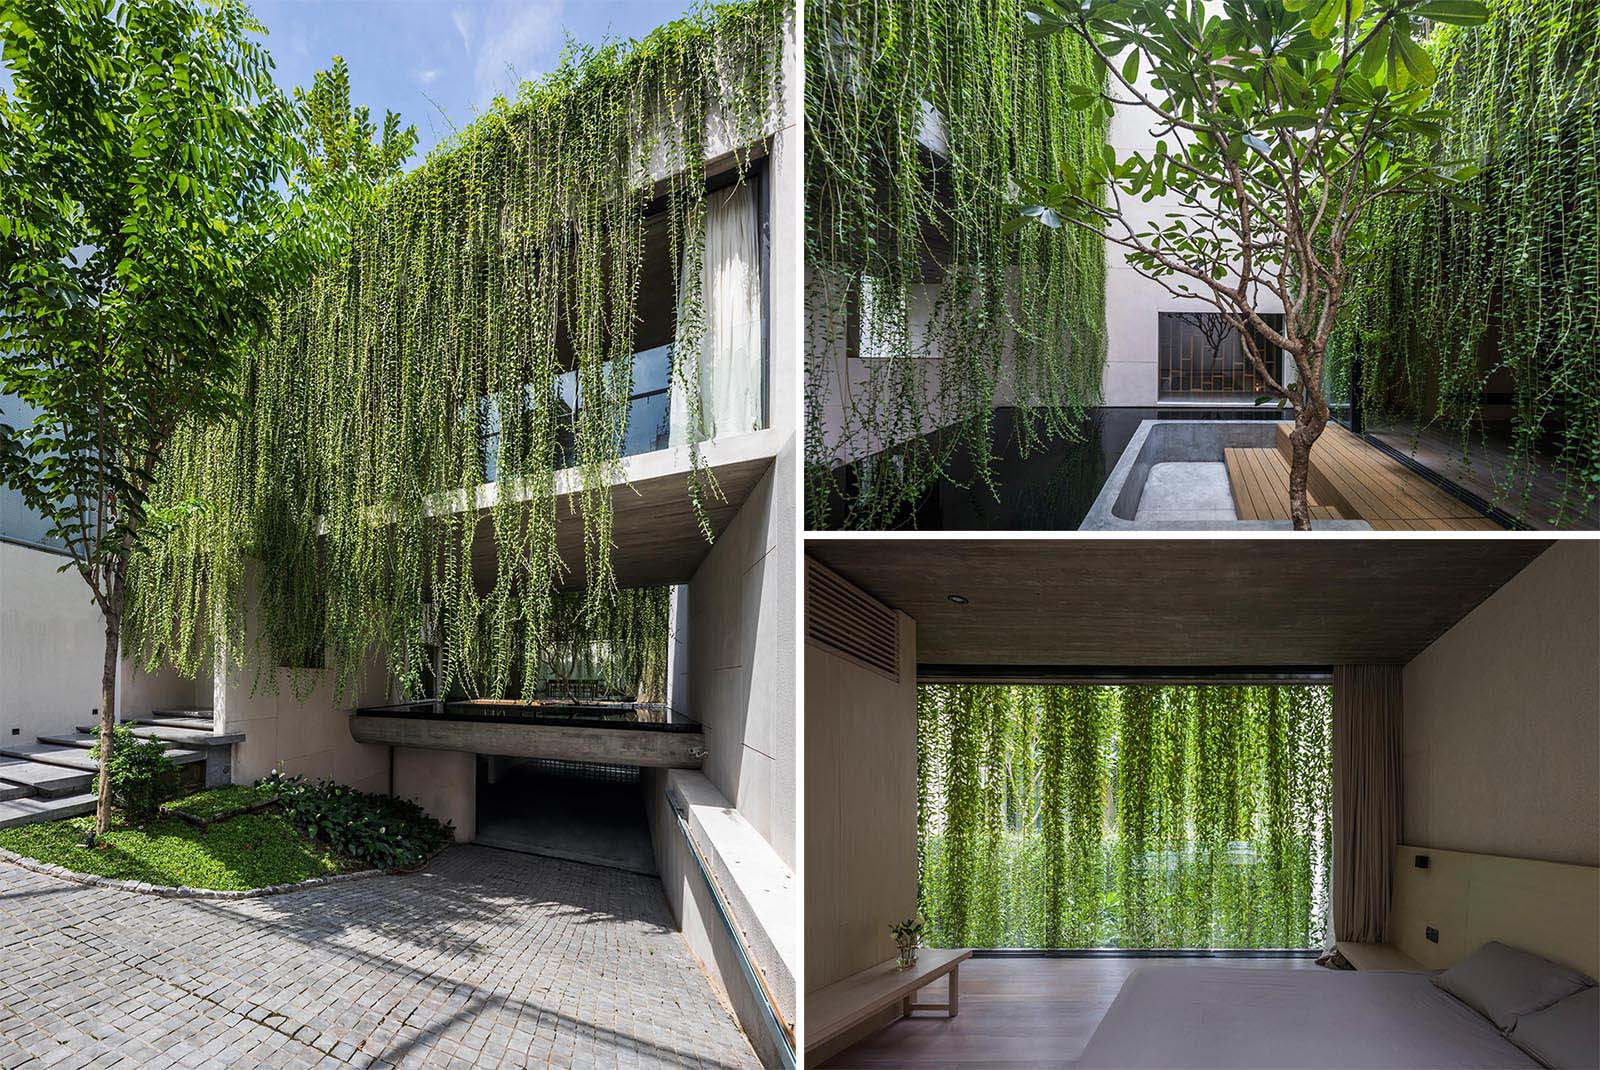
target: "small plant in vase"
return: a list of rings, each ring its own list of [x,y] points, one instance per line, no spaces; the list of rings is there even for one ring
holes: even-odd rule
[[[915,964],[923,928],[923,921],[920,914],[890,927],[891,933],[896,941],[899,953],[898,969],[907,969]]]

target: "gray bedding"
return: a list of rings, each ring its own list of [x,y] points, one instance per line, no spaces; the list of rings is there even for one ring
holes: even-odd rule
[[[1433,1069],[1539,1067],[1538,1063],[1501,1036],[1487,1019],[1431,983],[1427,973],[1211,967],[1188,968],[1144,966],[1129,977],[1090,1040],[1078,1065],[1084,1068],[1435,1068]]]

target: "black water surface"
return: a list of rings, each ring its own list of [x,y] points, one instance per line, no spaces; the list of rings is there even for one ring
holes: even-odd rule
[[[908,510],[885,527],[889,530],[1077,530],[1141,422],[1150,419],[1225,420],[1283,418],[1276,409],[1173,407],[1102,407],[1089,410],[1079,440],[1049,439],[1023,456],[1017,444],[1015,410],[1007,408],[996,411],[993,436],[995,486],[976,483],[968,457],[955,458],[949,474],[923,495],[915,508]],[[854,485],[856,464],[846,468],[844,486]],[[846,513],[838,501],[832,513],[835,523]]]

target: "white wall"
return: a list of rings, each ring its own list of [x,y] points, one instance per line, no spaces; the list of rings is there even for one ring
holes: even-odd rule
[[[74,725],[90,723],[92,712],[102,704],[100,688],[105,642],[103,618],[92,601],[89,587],[75,569],[56,571],[70,559],[62,555],[0,541],[0,746],[34,742],[37,734],[70,731]]]
[[[1146,278],[1129,266],[1121,246],[1107,242],[1107,362],[1103,377],[1103,403],[1108,406],[1154,406],[1158,399],[1158,313],[1163,312],[1214,312],[1215,306],[1198,298],[1181,298],[1170,293],[1158,282]],[[1135,150],[1153,156],[1157,139],[1152,133],[1148,110],[1138,106],[1117,106],[1108,137],[1120,160]],[[1179,198],[1170,194],[1146,202],[1123,195],[1122,206],[1130,227],[1137,233],[1155,223],[1167,223],[1166,212],[1187,212]],[[1282,304],[1271,294],[1261,294],[1257,304],[1257,312],[1282,312]],[[1148,72],[1142,69],[1137,85],[1149,89]]]
[[[1600,864],[1600,588],[1600,542],[1584,539],[1559,541],[1407,665],[1404,672],[1403,842],[1412,845],[1594,866]]]
[[[104,652],[104,621],[77,570],[56,571],[68,559],[63,555],[0,541],[0,744],[34,742],[37,735],[69,732],[92,721],[101,703],[100,686]],[[119,663],[115,711],[119,720],[148,714],[152,709],[212,705],[211,682],[206,673],[198,680],[185,679],[170,669],[149,673],[126,658]]]

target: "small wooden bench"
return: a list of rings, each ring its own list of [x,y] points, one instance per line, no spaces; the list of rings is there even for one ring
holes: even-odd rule
[[[1390,945],[1347,941],[1338,941],[1335,946],[1341,955],[1359,971],[1389,971],[1428,972],[1425,967],[1409,956]]]
[[[898,960],[890,960],[850,976],[806,996],[806,1050],[811,1051],[881,1013],[899,1006],[901,1017],[910,1017],[915,1011],[939,1011],[952,1018],[958,1013],[960,963],[972,956],[972,949],[922,949],[914,966],[904,970],[898,969]],[[941,1004],[925,1004],[913,1002],[919,990],[942,977],[948,977],[948,1001]]]
[[[1289,464],[1275,448],[1238,448],[1230,447],[1223,451],[1236,511],[1240,520],[1287,520],[1291,518],[1288,489],[1289,479]],[[1308,492],[1308,506],[1313,520],[1333,520],[1346,519],[1337,508],[1321,504]]]

